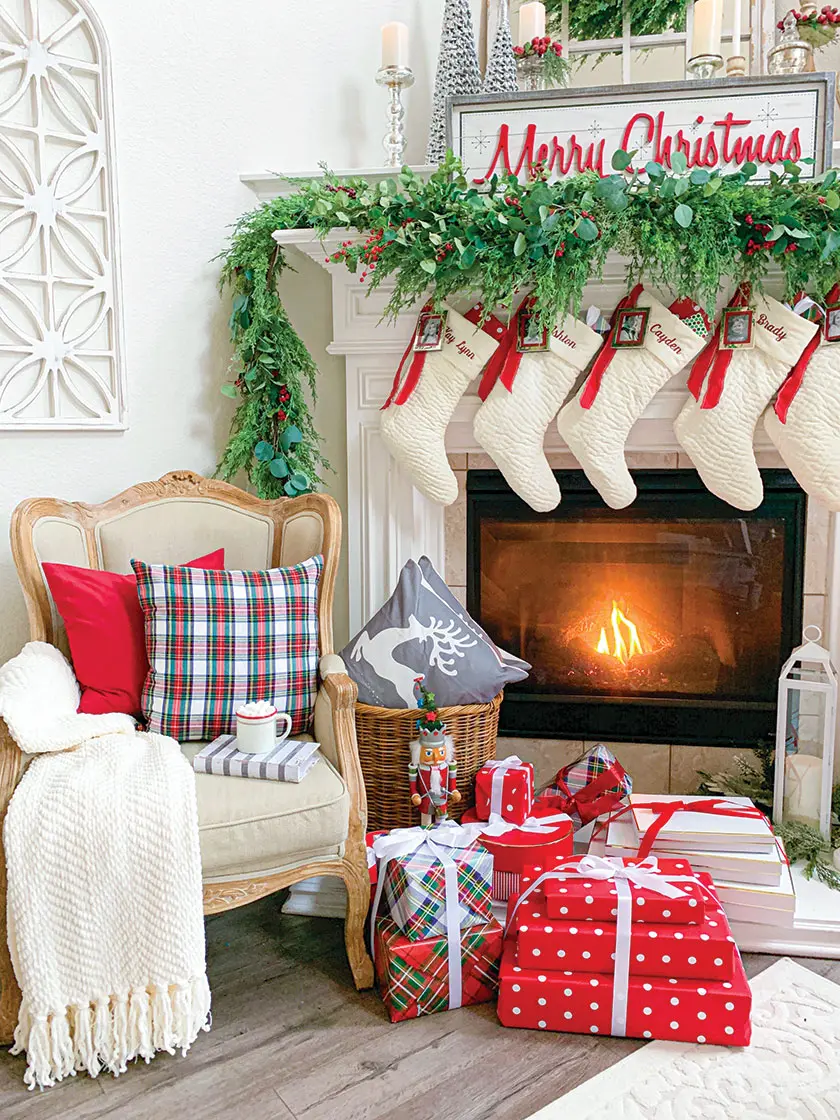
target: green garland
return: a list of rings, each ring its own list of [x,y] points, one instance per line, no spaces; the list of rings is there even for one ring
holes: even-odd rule
[[[833,849],[840,847],[840,782],[833,788],[832,809],[832,842],[828,844],[818,829],[799,822],[784,822],[773,829],[782,840],[791,863],[803,863],[805,876],[808,880],[814,877],[832,889],[840,890],[840,875],[833,863]],[[698,772],[701,782],[698,792],[705,795],[715,795],[748,797],[769,816],[772,812],[775,763],[775,747],[763,742],[756,745],[754,752],[758,757],[758,765],[754,765],[747,757],[735,755],[735,772],[710,773],[705,771]]]
[[[754,163],[729,176],[688,165],[683,152],[673,153],[669,171],[656,162],[633,168],[632,153],[616,152],[610,176],[589,172],[551,184],[539,176],[524,184],[509,174],[492,178],[488,191],[479,191],[464,178],[460,163],[451,155],[427,181],[407,169],[393,178],[372,184],[360,178],[341,182],[333,176],[303,184],[298,194],[274,200],[245,216],[236,226],[222,270],[222,283],[233,291],[234,382],[222,390],[241,399],[218,474],[227,479],[244,469],[260,497],[291,495],[314,488],[326,466],[308,408],[315,393],[316,366],[288,320],[276,292],[276,278],[286,262],[271,234],[278,229],[313,227],[324,239],[339,227],[349,232],[330,260],[344,263],[373,289],[387,278],[394,287],[385,312],[389,318],[429,297],[437,307],[448,297],[468,295],[488,308],[509,306],[518,292],[531,288],[546,324],[566,310],[579,310],[586,283],[599,277],[611,250],[628,259],[628,285],[640,279],[712,307],[722,284],[729,290],[744,282],[759,287],[772,263],[782,270],[787,298],[806,288],[820,300],[840,276],[840,196],[834,169],[813,180],[800,180],[801,168],[789,162],[766,183],[753,183]]]
[[[623,4],[616,0],[574,0],[569,6],[569,30],[570,38],[579,42],[609,38],[621,38],[623,33]],[[657,34],[670,30],[684,30],[687,0],[629,0],[628,10],[633,36]],[[561,34],[563,0],[545,0],[550,27],[555,34]]]

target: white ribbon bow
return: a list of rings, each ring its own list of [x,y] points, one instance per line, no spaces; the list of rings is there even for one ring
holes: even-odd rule
[[[620,858],[585,855],[575,864],[542,873],[520,896],[510,915],[507,928],[511,926],[516,913],[522,903],[548,879],[588,878],[615,882],[617,895],[616,938],[611,1034],[618,1036],[626,1035],[629,988],[630,956],[632,925],[632,898],[630,884],[646,888],[667,898],[676,898],[684,893],[675,883],[681,881],[697,882],[695,875],[666,876],[658,870],[658,857],[649,856],[638,864],[625,865]]]
[[[447,820],[430,829],[421,827],[397,829],[374,840],[373,849],[378,865],[376,890],[371,919],[371,958],[374,959],[375,921],[379,910],[387,865],[392,859],[417,853],[424,849],[444,866],[444,893],[449,979],[449,1009],[461,1007],[462,997],[462,974],[461,941],[457,873],[457,864],[452,857],[453,852],[470,847],[481,834],[481,826],[477,824],[462,826],[456,822]]]
[[[532,816],[520,825],[515,825],[491,813],[490,819],[486,822],[480,822],[482,835],[493,837],[514,830],[520,830],[537,835],[550,833],[556,829],[559,824],[565,821],[571,821],[571,817],[565,813],[560,813],[538,817]]]
[[[523,760],[514,754],[502,760],[490,760],[483,765],[492,770],[490,808],[490,819],[502,816],[503,789],[505,776],[507,772],[524,766]],[[530,784],[530,771],[526,771],[526,781]]]

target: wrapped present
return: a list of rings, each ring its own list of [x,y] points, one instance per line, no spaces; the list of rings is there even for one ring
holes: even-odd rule
[[[632,780],[610,750],[602,744],[597,744],[578,759],[559,770],[550,785],[538,795],[537,801],[556,810],[567,812],[580,827],[589,823],[602,814],[612,810],[632,792]]]
[[[534,797],[534,769],[531,763],[524,762],[517,756],[513,755],[503,760],[490,760],[481,767],[475,776],[475,811],[478,820],[501,819],[511,824],[520,825],[531,815]]]
[[[376,885],[378,877],[377,870],[377,862],[374,850],[374,842],[378,837],[387,835],[387,830],[379,830],[366,833],[365,840],[366,848],[367,864],[372,887]]]
[[[738,955],[725,914],[719,904],[709,901],[704,924],[691,926],[635,924],[631,927],[629,945],[629,975],[723,981],[732,979]],[[549,971],[567,970],[612,974],[617,953],[617,926],[615,921],[559,920],[547,917],[546,902],[538,889],[517,910],[507,928],[517,936],[518,963],[526,967]],[[706,875],[705,882],[712,895],[711,879]]]
[[[497,901],[505,901],[520,890],[520,880],[523,870],[534,865],[549,868],[565,857],[571,855],[573,848],[573,831],[571,818],[567,814],[554,812],[548,808],[535,806],[534,814],[520,826],[511,827],[495,822],[485,824],[479,842],[493,854],[493,877],[492,898]],[[475,823],[475,809],[468,809],[461,817],[462,824]]]
[[[646,860],[626,859],[619,862],[631,873],[628,882],[632,904],[632,923],[694,925],[703,922],[706,894],[687,860],[650,858]],[[546,913],[550,918],[615,922],[617,890],[609,866],[599,868],[592,866],[592,874],[586,876],[574,875],[563,878],[559,875],[544,881],[542,885]],[[651,876],[663,875],[680,889],[675,897],[667,897],[651,887]],[[591,866],[586,857],[572,857],[552,869],[559,873],[566,868],[579,866],[582,858],[585,866]],[[526,867],[522,886],[528,886],[533,878]],[[534,868],[535,875],[543,868]],[[606,863],[615,865],[615,860]]]
[[[460,945],[456,940],[453,954],[446,936],[412,940],[405,936],[390,918],[381,914],[376,920],[374,957],[377,979],[383,1001],[393,1022],[492,1000],[497,989],[503,934],[501,926],[492,918],[486,923],[460,931]]]
[[[444,935],[453,924],[461,929],[487,923],[492,916],[492,855],[477,842],[480,831],[480,825],[464,827],[453,821],[446,821],[432,828],[419,827],[393,830],[374,842],[379,877],[375,907],[377,914],[383,891],[388,913],[404,934],[412,941]]]
[[[629,977],[624,988],[610,975],[568,971],[554,972],[523,967],[518,961],[515,940],[507,938],[500,973],[498,1016],[504,1026],[568,1032],[737,1046],[748,1046],[751,1034],[751,993],[739,956],[731,981],[705,981],[658,977]]]

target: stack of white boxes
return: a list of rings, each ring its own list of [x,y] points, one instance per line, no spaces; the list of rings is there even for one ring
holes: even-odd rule
[[[658,834],[650,854],[670,858],[685,857],[696,872],[708,872],[713,878],[716,890],[730,922],[758,924],[784,928],[794,926],[795,894],[789,866],[781,844],[763,817],[742,817],[685,811],[674,814]],[[643,835],[656,819],[656,813],[642,806],[651,803],[709,801],[704,797],[656,796],[630,795],[631,812],[609,824],[607,835],[590,850],[610,856],[632,857],[636,855]],[[723,800],[737,806],[752,806],[748,798],[729,797]]]

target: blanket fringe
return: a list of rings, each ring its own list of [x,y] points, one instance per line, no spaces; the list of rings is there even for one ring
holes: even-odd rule
[[[210,991],[206,975],[202,974],[187,981],[164,986],[150,985],[66,1006],[62,1011],[35,1014],[27,1004],[22,1005],[14,1037],[13,1054],[26,1052],[28,1065],[23,1079],[30,1089],[47,1087],[84,1069],[94,1078],[104,1068],[117,1076],[126,1070],[128,1062],[139,1057],[149,1062],[158,1051],[186,1054],[200,1031],[210,1029]]]

